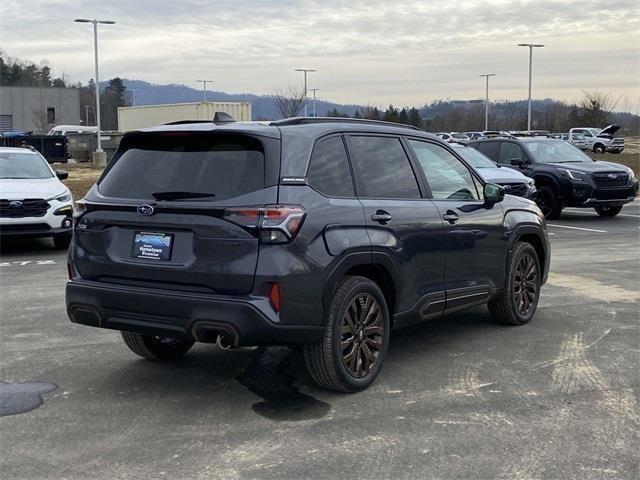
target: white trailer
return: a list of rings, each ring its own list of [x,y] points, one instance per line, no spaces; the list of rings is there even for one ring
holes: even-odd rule
[[[188,120],[212,120],[216,112],[223,112],[228,114],[238,121],[251,121],[251,102],[194,102],[190,103],[167,104],[123,107],[118,108],[118,130],[122,132],[160,125],[172,122]]]

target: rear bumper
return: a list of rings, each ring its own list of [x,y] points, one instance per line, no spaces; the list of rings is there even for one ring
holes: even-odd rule
[[[324,329],[320,326],[282,324],[266,298],[201,295],[155,289],[125,287],[81,280],[67,282],[66,291],[67,314],[72,322],[95,327],[136,332],[142,334],[181,338],[210,343],[215,342],[218,334],[222,333],[235,345],[241,346],[258,345],[278,345],[316,343],[321,340]]]

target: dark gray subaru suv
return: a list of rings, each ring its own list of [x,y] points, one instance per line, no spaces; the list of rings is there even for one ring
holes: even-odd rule
[[[486,303],[496,320],[515,325],[527,323],[535,313],[541,287],[549,272],[549,245],[544,218],[534,202],[505,194],[501,187],[487,183],[449,146],[431,134],[399,125],[359,120],[298,118],[265,123],[218,122],[173,124],[127,133],[102,176],[78,206],[69,258],[69,281],[66,288],[67,311],[72,323],[121,330],[125,343],[133,352],[147,358],[165,360],[183,356],[196,341],[216,343],[223,348],[253,345],[302,345],[309,372],[320,386],[339,391],[358,391],[370,385],[382,368],[392,329]]]

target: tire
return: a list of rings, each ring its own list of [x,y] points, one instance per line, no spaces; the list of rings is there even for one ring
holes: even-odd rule
[[[522,325],[528,323],[533,317],[537,308],[541,285],[540,270],[540,261],[536,251],[531,244],[523,242],[517,242],[510,259],[505,292],[500,297],[490,301],[488,305],[489,310],[494,319],[500,323],[508,325]],[[525,284],[525,280],[519,281],[527,271],[531,272],[528,276],[529,280]],[[522,290],[525,285],[525,293],[519,297],[518,292]],[[521,298],[525,301],[520,302]]]
[[[606,151],[604,145],[600,144],[595,144],[593,148],[594,153],[605,153]]]
[[[381,369],[388,349],[390,334],[390,319],[385,299],[379,287],[372,281],[364,277],[354,276],[347,276],[340,283],[327,309],[326,318],[326,330],[321,343],[304,345],[304,357],[310,375],[319,386],[327,389],[342,392],[354,392],[364,390],[375,380]],[[377,309],[377,313],[367,314]]]
[[[599,215],[603,217],[614,217],[620,213],[622,209],[622,206],[601,206],[597,207],[594,207],[594,209],[598,214]]]
[[[141,334],[125,331],[121,331],[122,338],[129,349],[136,354],[144,358],[152,360],[173,360],[181,357],[189,351],[194,344],[194,342],[184,339],[173,339],[166,337],[159,337]]]
[[[562,210],[562,206],[558,199],[554,189],[548,186],[542,186],[538,188],[536,202],[546,219],[556,219],[560,217]]]
[[[72,238],[72,234],[67,234],[65,235],[58,235],[53,237],[54,247],[57,249],[64,250],[68,249]]]

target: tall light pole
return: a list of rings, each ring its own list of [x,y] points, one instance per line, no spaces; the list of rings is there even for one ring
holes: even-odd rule
[[[196,82],[201,83],[203,83],[203,102],[206,102],[207,84],[208,83],[213,83],[213,80],[196,80]]]
[[[104,24],[111,25],[116,23],[115,21],[80,18],[76,18],[73,22],[84,23],[92,23],[94,31],[94,45],[95,67],[95,85],[96,107],[97,144],[96,154],[96,163],[101,164],[106,162],[106,157],[101,147],[101,140],[100,97],[99,75],[98,60],[98,48],[97,25],[100,24]]]
[[[533,48],[538,48],[546,46],[542,44],[521,43],[516,46],[527,47],[529,48],[529,74],[528,97],[528,112],[527,131],[530,136],[531,130],[531,119],[532,97],[532,56]]]
[[[312,110],[313,112],[313,117],[316,117],[316,92],[320,89],[316,88],[311,88],[313,89],[309,89],[313,92],[313,106]]]
[[[485,105],[485,131],[489,130],[488,129],[488,125],[489,103],[489,77],[497,75],[494,73],[490,73],[492,74],[482,74],[478,76],[483,77],[487,78],[486,79]]]
[[[318,70],[312,69],[304,69],[300,68],[302,69],[295,69],[295,71],[304,73],[304,116],[307,117],[307,73],[311,72],[315,72]]]

